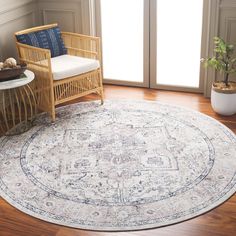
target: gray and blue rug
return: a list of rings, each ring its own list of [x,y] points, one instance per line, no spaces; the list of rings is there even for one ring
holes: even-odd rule
[[[57,109],[57,123],[51,124],[46,115],[41,115],[33,128],[20,136],[6,137],[0,138],[0,194],[5,200],[18,209],[30,215],[49,222],[83,229],[113,231],[137,230],[158,227],[180,222],[195,217],[212,209],[224,202],[236,192],[236,136],[227,128],[215,120],[197,112],[161,103],[140,101],[106,101],[104,106],[100,106],[97,102],[82,103]]]

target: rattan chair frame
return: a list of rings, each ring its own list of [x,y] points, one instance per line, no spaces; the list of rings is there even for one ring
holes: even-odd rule
[[[67,102],[72,100],[92,93],[97,93],[100,97],[102,105],[104,99],[103,86],[103,82],[101,64],[101,46],[100,38],[91,36],[68,32],[62,32],[62,36],[68,54],[71,55],[89,58],[98,60],[100,64],[99,68],[86,73],[60,80],[54,80],[53,78],[51,62],[51,55],[50,50],[35,47],[20,43],[16,41],[16,45],[20,62],[23,62],[27,63],[27,68],[35,73],[35,81],[33,87],[36,96],[38,108],[39,110],[47,112],[51,115],[52,121],[54,122],[56,118],[56,114],[55,109],[57,105]],[[46,25],[23,30],[15,33],[15,36],[52,28],[58,25],[56,24],[49,24],[51,25]]]

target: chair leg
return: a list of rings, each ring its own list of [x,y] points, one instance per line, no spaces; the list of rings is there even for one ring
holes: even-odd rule
[[[54,122],[55,122],[56,118],[55,112],[55,108],[54,110],[51,114],[51,121]]]
[[[51,121],[53,124],[55,122],[56,118],[55,107],[52,107],[50,112],[48,113],[50,113]]]
[[[100,69],[99,75],[100,89],[101,104],[102,106],[104,103],[104,98],[103,83],[103,79],[101,70]]]
[[[103,86],[100,91],[101,101],[101,105],[105,104],[104,103],[104,95]]]
[[[54,122],[55,122],[56,118],[55,105],[54,89],[53,85],[52,84],[51,89],[51,93],[50,94],[51,98],[50,96],[51,103],[50,105],[51,107],[51,121]]]

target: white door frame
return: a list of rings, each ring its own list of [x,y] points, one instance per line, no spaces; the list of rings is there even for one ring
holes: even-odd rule
[[[183,86],[178,86],[166,85],[158,84],[156,80],[156,73],[157,67],[156,69],[156,65],[157,37],[156,27],[157,17],[157,1],[155,0],[150,0],[150,33],[150,46],[153,50],[150,50],[150,87],[156,89],[179,91],[190,92],[203,93],[204,87],[204,73],[205,73],[204,69],[200,64],[200,59],[199,57],[200,75],[199,82],[199,86],[198,88]],[[203,0],[203,17],[202,38],[201,57],[205,57],[206,48],[207,36],[206,32],[208,31],[208,1]]]
[[[155,23],[156,21],[156,0],[144,0],[147,4],[145,8],[145,38],[144,42],[145,42],[144,75],[144,83],[137,83],[126,81],[118,81],[106,80],[103,82],[110,84],[126,85],[131,86],[145,87],[149,87],[157,89],[164,89],[176,91],[181,91],[202,93],[206,96],[210,97],[210,86],[212,81],[215,77],[215,70],[207,70],[201,66],[200,73],[199,88],[190,88],[186,87],[174,86],[157,85],[156,82],[156,54],[155,56],[156,51],[156,31],[155,33],[156,27]],[[219,10],[220,0],[204,0],[203,19],[202,40],[202,44],[201,57],[208,57],[213,50],[213,46],[212,38],[218,34],[218,26]],[[90,11],[91,33],[94,35],[101,36],[101,25],[100,4],[100,0],[89,0],[90,4]],[[150,11],[150,19],[148,15]],[[155,48],[151,50],[151,46]],[[152,32],[147,32],[150,30]]]
[[[128,86],[145,87],[150,87],[149,76],[150,71],[149,64],[150,57],[149,56],[150,41],[149,37],[149,18],[150,0],[143,0],[144,4],[144,13],[143,17],[144,19],[144,60],[143,58],[144,64],[144,69],[143,82],[136,82],[120,80],[104,79],[104,83],[107,84],[124,85]],[[95,35],[101,37],[101,41],[102,39],[101,14],[100,0],[95,0],[94,9],[95,7],[95,18],[94,16],[95,22],[95,29],[96,27]]]

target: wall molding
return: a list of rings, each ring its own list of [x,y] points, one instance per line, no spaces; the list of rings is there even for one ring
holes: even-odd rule
[[[60,0],[37,0],[37,9],[39,18],[38,23],[40,25],[50,23],[56,19],[61,27],[62,25],[63,30],[76,32],[79,33],[85,33],[88,28],[87,23],[87,16],[89,13],[87,9],[87,4],[90,0],[70,0],[66,1]],[[54,14],[51,18],[51,20],[50,21],[49,15],[50,17],[50,12]],[[65,14],[70,14],[70,17],[65,17],[64,18]],[[84,22],[86,23],[81,23]]]
[[[229,9],[233,8],[236,8],[236,0],[221,0],[220,3],[220,8],[231,8]]]
[[[15,45],[14,37],[13,35],[15,31],[21,30],[25,28],[31,27],[36,25],[37,21],[36,16],[35,4],[35,0],[25,0],[19,1],[11,0],[5,1],[5,0],[1,7],[0,12],[0,32],[1,30],[0,39],[0,59],[1,61],[10,56],[16,57],[17,55]]]
[[[207,3],[208,18],[206,24],[207,24],[206,39],[206,48],[205,57],[207,57],[212,56],[212,55],[214,51],[214,45],[213,38],[219,34],[219,23],[220,9],[220,5],[221,1],[219,0],[205,0],[208,1],[208,5]],[[212,84],[216,77],[216,71],[210,68],[205,70],[204,77],[204,96],[209,97],[211,96],[211,90]]]
[[[59,14],[64,12],[65,13],[71,13],[73,20],[73,28],[75,33],[76,31],[76,21],[77,23],[76,16],[76,11],[67,9],[65,10],[60,9],[56,9],[48,8],[49,9],[44,8],[43,10],[42,8],[42,17],[43,15],[42,22],[44,24],[48,24],[47,16],[47,12],[54,12],[59,13]]]
[[[16,9],[29,4],[35,3],[35,0],[28,0],[14,1],[10,0],[6,1],[4,0],[4,2],[1,6],[0,10],[0,14],[3,14],[10,11],[15,10],[16,10]]]
[[[225,20],[225,37],[224,37],[227,42],[230,42],[232,30],[232,24],[234,23],[236,26],[236,16],[234,17],[226,17]],[[235,40],[236,42],[236,39]]]
[[[35,11],[28,11],[24,13],[17,16],[17,14],[15,17],[5,21],[6,22],[0,21],[0,28],[3,24],[4,25],[13,21],[16,21],[20,19],[29,15],[32,15],[32,19],[33,21],[31,22],[35,23]]]

